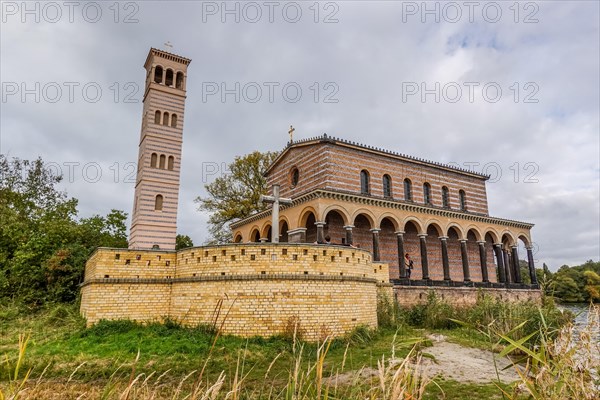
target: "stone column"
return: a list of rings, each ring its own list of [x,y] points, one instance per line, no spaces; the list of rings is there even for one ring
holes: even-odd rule
[[[522,283],[522,281],[520,271],[519,261],[518,254],[518,250],[517,246],[512,246],[512,259],[515,276],[515,279],[516,283]]]
[[[420,251],[421,255],[422,273],[423,276],[422,279],[427,280],[429,280],[428,262],[427,255],[427,251],[426,238],[427,234],[419,234],[418,236],[420,240]]]
[[[353,245],[353,233],[352,229],[355,227],[352,225],[346,225],[348,226],[344,226],[344,228],[346,232],[346,244],[349,245]]]
[[[404,231],[396,231],[397,239],[398,259],[399,265],[399,276],[401,280],[407,278],[405,258],[404,256],[405,254],[403,237]]]
[[[445,281],[449,281],[451,280],[449,268],[449,259],[448,254],[447,241],[448,237],[446,236],[440,236],[439,238],[441,242],[442,261],[443,265],[443,269],[444,279]]]
[[[307,228],[296,228],[298,229],[288,230],[288,241],[291,243],[306,243],[306,232]]]
[[[513,283],[514,281],[513,273],[511,271],[511,267],[509,262],[508,251],[504,250],[502,251],[503,255],[504,265],[506,276],[506,282],[509,283]]]
[[[324,227],[326,223],[321,221],[320,221],[315,222],[315,223],[317,231],[317,243],[323,243],[325,242],[324,235]]]
[[[369,230],[372,232],[373,238],[373,261],[380,261],[379,237],[379,233],[381,229],[376,228]]]
[[[478,241],[477,244],[479,245],[479,249],[480,261],[482,272],[482,278],[483,282],[489,282],[489,279],[487,265],[487,257],[486,246],[485,248],[486,242],[484,241]]]
[[[470,276],[468,258],[467,246],[466,244],[467,240],[465,239],[461,239],[460,241],[461,245],[461,249],[462,263],[464,279],[465,282],[470,282]]]
[[[506,277],[505,273],[504,264],[501,245],[500,243],[494,243],[493,246],[496,258],[497,265],[498,271],[498,278],[500,283],[506,283]]]
[[[537,285],[538,283],[537,277],[535,269],[533,254],[533,249],[531,245],[530,245],[526,247],[527,251],[528,263],[529,272],[531,280],[531,284],[533,285]]]

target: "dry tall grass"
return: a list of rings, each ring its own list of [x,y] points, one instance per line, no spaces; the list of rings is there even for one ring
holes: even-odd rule
[[[392,348],[392,356],[389,361],[382,357],[378,362],[378,368],[372,377],[365,379],[361,371],[344,372],[346,357],[342,360],[341,367],[334,371],[326,371],[326,361],[331,342],[328,338],[319,345],[314,360],[305,359],[304,345],[298,341],[293,342],[293,361],[288,370],[283,372],[283,382],[280,371],[273,371],[272,367],[279,356],[272,361],[261,384],[246,385],[247,372],[244,357],[244,349],[240,352],[234,374],[228,379],[224,371],[214,380],[207,379],[203,374],[210,355],[200,370],[192,371],[177,382],[167,380],[168,371],[159,376],[154,373],[147,374],[135,372],[139,354],[131,365],[124,365],[115,371],[103,385],[84,385],[72,379],[76,370],[67,381],[56,382],[43,380],[43,375],[35,381],[29,379],[31,370],[23,374],[20,370],[26,354],[27,337],[23,336],[20,341],[19,352],[15,365],[11,365],[12,373],[7,385],[0,389],[0,400],[78,399],[127,400],[235,400],[249,399],[280,400],[333,400],[338,399],[351,400],[355,399],[390,400],[422,399],[426,388],[432,381],[424,374],[420,356],[416,356],[415,346],[406,358],[396,359]],[[350,378],[343,380],[334,378],[344,373]],[[124,370],[131,368],[130,372],[124,375]],[[217,332],[213,345],[217,340]],[[12,362],[7,358],[6,363]]]
[[[573,323],[566,324],[556,336],[548,331],[545,323],[540,333],[541,343],[532,348],[526,344],[536,333],[515,341],[509,336],[503,334],[502,338],[510,344],[499,354],[502,356],[517,352],[525,355],[524,360],[525,368],[519,367],[515,369],[522,380],[512,393],[503,392],[508,397],[513,400],[526,393],[530,399],[539,400],[563,400],[567,399],[588,400],[595,400],[600,399],[600,306],[590,305],[587,322],[583,329],[577,329]]]

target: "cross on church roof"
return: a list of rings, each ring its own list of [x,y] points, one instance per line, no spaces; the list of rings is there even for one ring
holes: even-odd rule
[[[290,128],[288,132],[290,136],[290,143],[294,142],[293,141],[293,134],[295,130],[291,124],[290,127]]]

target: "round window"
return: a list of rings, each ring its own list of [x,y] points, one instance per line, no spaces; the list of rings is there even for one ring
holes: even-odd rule
[[[299,172],[298,168],[294,167],[292,170],[291,175],[291,179],[292,187],[294,187],[298,184],[299,178]]]

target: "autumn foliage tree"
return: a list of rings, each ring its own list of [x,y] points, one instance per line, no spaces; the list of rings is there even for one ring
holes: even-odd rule
[[[582,265],[571,267],[564,265],[555,273],[549,273],[548,283],[546,286],[546,294],[551,295],[564,302],[588,302],[592,301],[596,302],[600,301],[600,262],[596,262],[589,260]]]
[[[208,195],[207,197],[199,197],[195,200],[199,206],[199,210],[210,212],[209,223],[209,229],[211,236],[210,243],[226,243],[232,241],[231,233],[228,224],[232,222],[246,217],[258,211],[264,210],[267,206],[259,201],[260,195],[267,192],[266,180],[263,175],[269,165],[274,161],[278,154],[274,152],[263,153],[256,151],[245,156],[237,157],[228,167],[230,172],[215,179],[212,183],[205,185]]]

